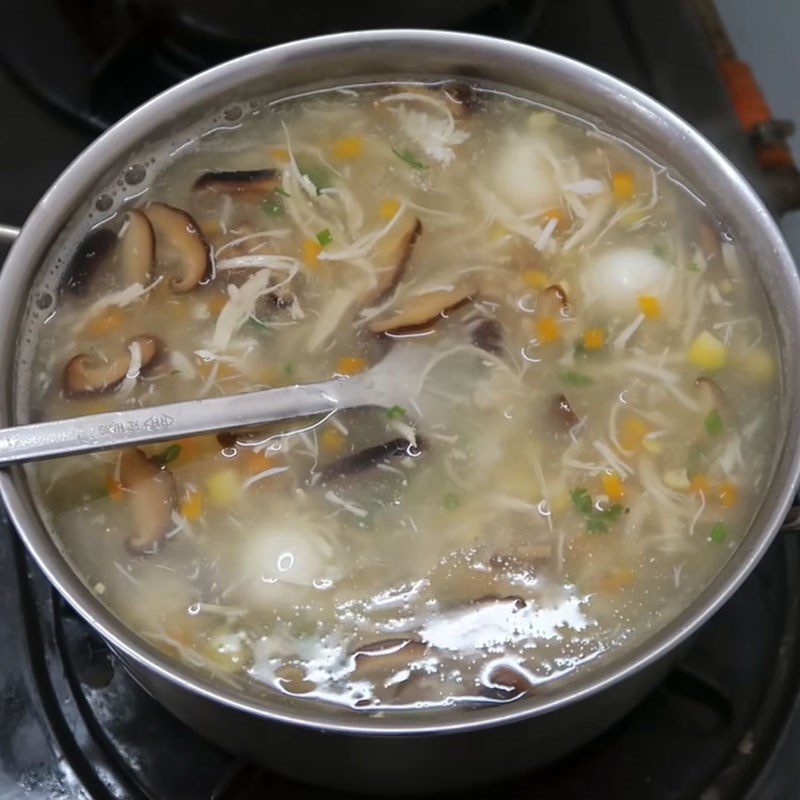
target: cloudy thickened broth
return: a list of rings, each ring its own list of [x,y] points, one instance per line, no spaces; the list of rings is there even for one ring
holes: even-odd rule
[[[712,578],[745,534],[772,471],[777,439],[779,383],[776,342],[762,290],[735,241],[667,168],[587,123],[520,99],[456,84],[375,86],[322,92],[252,109],[185,146],[136,198],[82,242],[64,273],[54,310],[39,332],[31,391],[32,406],[44,419],[356,375],[398,347],[424,348],[430,363],[396,405],[39,464],[34,470],[43,509],[86,584],[130,627],[159,649],[214,678],[256,692],[272,689],[361,708],[500,702],[547,690],[640,642],[686,607]]]

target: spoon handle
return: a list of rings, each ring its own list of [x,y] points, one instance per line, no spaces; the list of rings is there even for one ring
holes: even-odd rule
[[[258,391],[220,397],[198,399],[154,406],[82,416],[0,429],[0,468],[17,463],[165,440],[328,412],[365,404],[365,392],[360,380],[356,377]]]

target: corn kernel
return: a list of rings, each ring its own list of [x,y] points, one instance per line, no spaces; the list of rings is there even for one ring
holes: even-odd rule
[[[391,198],[386,198],[381,204],[379,208],[379,214],[382,219],[388,220],[392,219],[400,208],[400,203],[398,200]]]
[[[332,153],[336,158],[344,160],[355,158],[361,154],[363,147],[363,142],[361,138],[357,136],[349,136],[338,139],[334,142],[332,148]]]
[[[528,268],[521,273],[521,277],[524,283],[531,288],[542,289],[549,285],[550,281],[546,273],[540,269]]]
[[[690,490],[693,492],[701,492],[705,495],[709,494],[711,486],[708,477],[703,473],[697,473],[690,479]]]
[[[591,350],[595,350],[599,349],[604,345],[605,339],[604,329],[598,328],[592,328],[586,330],[583,335],[583,344],[586,349]]]
[[[536,320],[536,334],[538,339],[541,344],[546,344],[554,342],[559,338],[560,334],[559,326],[554,318],[550,316],[544,316]]]
[[[301,246],[301,256],[304,263],[310,267],[315,267],[319,265],[318,257],[322,251],[322,245],[315,239],[305,239]]]
[[[717,498],[720,504],[725,507],[728,508],[734,505],[738,498],[738,491],[735,485],[728,481],[725,481],[719,485],[717,492]]]
[[[193,522],[199,519],[203,511],[203,498],[201,492],[190,488],[186,493],[180,505],[180,515],[189,522]]]
[[[646,295],[638,296],[638,305],[640,310],[647,319],[654,319],[659,317],[661,313],[661,310],[658,298],[654,296]]]
[[[288,149],[284,147],[270,147],[267,152],[270,156],[277,161],[284,163],[289,162],[290,158]]]
[[[721,369],[725,365],[727,358],[727,350],[724,344],[706,330],[695,338],[688,350],[688,358],[694,364],[704,369],[713,370]]]
[[[209,498],[212,504],[217,507],[226,508],[234,504],[238,498],[241,490],[241,481],[236,471],[232,468],[224,468],[214,473],[206,479],[205,483]]]
[[[598,587],[600,591],[612,593],[618,592],[632,585],[634,580],[635,574],[631,568],[620,568],[602,577],[599,582]]]
[[[336,366],[336,373],[343,375],[352,375],[363,371],[368,365],[366,359],[356,356],[346,356],[339,359]]]
[[[739,364],[745,375],[755,382],[760,383],[768,383],[774,378],[775,372],[775,362],[771,354],[765,349],[760,347],[756,347],[741,356],[739,360]]]
[[[106,483],[106,487],[109,499],[115,502],[121,502],[124,496],[124,491],[120,482],[111,476]]]
[[[123,311],[117,306],[110,306],[88,321],[84,327],[84,331],[87,335],[94,336],[104,336],[120,328],[124,319]]]
[[[320,444],[323,450],[330,453],[337,453],[343,449],[345,442],[343,434],[335,428],[328,428],[322,432],[320,439]]]
[[[495,220],[490,224],[488,232],[490,240],[495,241],[499,241],[510,235],[511,231],[501,223]]]
[[[621,499],[624,495],[624,486],[623,482],[617,474],[613,472],[605,472],[601,474],[601,481],[604,492],[612,503]]]
[[[613,172],[611,177],[612,183],[612,193],[615,199],[619,201],[625,201],[630,199],[634,193],[634,181],[632,173],[624,171]]]
[[[645,435],[649,432],[649,428],[646,422],[642,419],[638,417],[629,417],[623,421],[619,437],[619,441],[624,450],[629,451],[633,451],[637,449],[642,445]]]

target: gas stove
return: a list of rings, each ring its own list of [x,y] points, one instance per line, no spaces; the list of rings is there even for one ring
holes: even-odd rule
[[[625,719],[594,742],[555,765],[490,790],[512,797],[567,800],[635,797],[639,800],[783,800],[800,796],[800,542],[793,533],[782,533],[752,576],[725,607],[695,636],[683,657],[661,686]],[[338,795],[293,783],[241,762],[203,740],[164,710],[135,683],[105,644],[57,595],[24,550],[0,506],[0,786],[1,799],[148,798],[155,800],[241,800],[267,796],[289,800]],[[104,128],[146,98],[204,67],[280,37],[274,26],[257,41],[246,41],[197,19],[167,19],[153,11],[159,3],[128,0],[28,0],[5,11],[1,39],[6,70],[0,73],[0,101],[4,110],[0,170],[7,190],[0,194],[0,223],[21,224],[37,200],[66,165]],[[746,134],[717,67],[719,59],[732,57],[707,0],[505,0],[457,21],[457,28],[526,41],[596,65],[654,95],[701,130],[736,163],[777,214],[799,202],[797,173],[790,161],[764,163],[763,147],[781,147],[782,124],[763,119]],[[323,18],[309,21],[309,32],[336,28]]]

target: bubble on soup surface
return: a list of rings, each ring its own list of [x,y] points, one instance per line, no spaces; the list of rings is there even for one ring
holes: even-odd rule
[[[124,180],[129,185],[136,185],[141,183],[146,177],[146,168],[141,164],[132,164],[125,172]]]
[[[243,109],[239,106],[233,106],[224,111],[224,117],[226,121],[234,121],[240,119],[243,113]]]
[[[51,305],[53,301],[53,297],[51,293],[46,291],[38,293],[36,300],[36,305],[39,309],[44,310],[48,309]]]
[[[99,197],[98,197],[95,203],[95,207],[99,212],[108,211],[112,207],[113,203],[113,199],[111,195],[107,194],[103,194]]]

